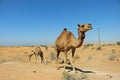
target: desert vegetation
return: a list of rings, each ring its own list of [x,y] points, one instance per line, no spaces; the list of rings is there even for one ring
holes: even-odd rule
[[[63,76],[61,80],[89,80],[88,77],[89,76],[85,73],[73,74],[67,73],[63,73]]]
[[[120,45],[120,41],[119,41],[115,44]]]
[[[18,46],[20,47],[12,46],[13,47],[7,46],[1,46],[0,49],[0,79],[3,80],[22,80],[25,78],[31,80],[35,79],[39,79],[48,80],[46,79],[53,80],[119,80],[120,78],[120,68],[119,70],[120,64],[120,46],[117,44],[105,44],[101,45],[101,50],[97,50],[98,45],[96,44],[84,44],[81,47],[76,49],[75,53],[75,68],[77,73],[73,73],[72,70],[72,68],[70,62],[72,61],[67,60],[67,63],[70,63],[68,64],[66,64],[66,71],[67,72],[63,73],[64,67],[64,63],[63,65],[64,59],[64,55],[61,51],[61,53],[58,60],[60,68],[59,70],[56,70],[56,52],[54,47],[52,46],[47,46],[47,50],[45,46],[40,46],[41,50],[43,51],[44,57],[44,62],[45,63],[41,64],[41,59],[39,58],[36,64],[35,61],[36,61],[35,57],[32,57],[30,63],[29,60],[29,55],[31,52],[33,50],[37,47],[35,46]],[[68,54],[68,59],[71,59],[71,51],[69,51]],[[47,78],[46,76],[47,74]]]

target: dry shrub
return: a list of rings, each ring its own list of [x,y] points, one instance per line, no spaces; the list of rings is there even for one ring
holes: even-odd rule
[[[119,41],[115,44],[120,45],[120,41]]]
[[[7,60],[4,58],[0,58],[0,64],[5,63]]]
[[[87,60],[91,60],[92,58],[92,56],[90,54],[87,59]]]
[[[55,53],[51,52],[50,55],[50,59],[51,61],[56,60],[56,58]]]
[[[44,57],[44,64],[46,65],[52,62],[50,60],[48,57]]]
[[[79,61],[80,59],[81,58],[77,55],[75,55],[75,60],[73,61]]]
[[[97,50],[101,50],[102,49],[101,46],[99,46],[95,49]]]
[[[77,80],[74,78],[76,77],[72,75],[67,73],[63,73],[63,77],[62,80]]]
[[[84,44],[82,50],[86,49],[91,46],[91,47],[95,46],[92,44],[86,44],[85,46]]]
[[[111,53],[108,58],[111,62],[112,61],[116,59],[116,57],[115,53]]]
[[[63,73],[63,75],[62,80],[88,80],[88,78],[87,74],[83,73],[79,74],[73,74],[67,73]]]
[[[40,45],[40,46],[46,48],[44,49],[48,50],[48,46],[44,45]]]

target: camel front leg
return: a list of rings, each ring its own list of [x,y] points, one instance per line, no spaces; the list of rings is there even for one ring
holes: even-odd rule
[[[60,52],[61,51],[57,51],[56,59],[57,69],[58,71],[59,69],[58,60]]]
[[[66,72],[66,68],[67,56],[67,52],[65,50],[64,57],[64,72]]]
[[[33,55],[33,53],[29,55],[29,63],[31,59],[31,58]]]
[[[77,71],[75,69],[74,63],[75,57],[74,59],[75,49],[72,49],[72,63],[73,71]]]
[[[37,57],[39,56],[35,54],[36,63],[35,61],[36,64],[37,62]]]

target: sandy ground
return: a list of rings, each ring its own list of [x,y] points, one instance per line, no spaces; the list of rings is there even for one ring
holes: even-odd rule
[[[60,70],[57,70],[56,68],[55,57],[56,51],[55,53],[54,47],[48,46],[44,47],[44,46],[41,47],[42,51],[43,51],[45,60],[43,64],[40,63],[40,58],[39,60],[36,64],[35,62],[35,58],[34,56],[32,57],[30,63],[29,61],[29,57],[28,57],[31,52],[35,47],[5,47],[1,46],[0,49],[0,80],[120,80],[120,46],[118,45],[103,44],[101,49],[98,48],[96,44],[92,45],[88,44],[90,45],[84,45],[76,50],[75,55],[76,59],[75,61],[75,65],[77,72],[77,73],[72,72],[72,67],[69,65],[67,65],[66,70],[68,72],[64,73],[63,72],[63,64],[59,64],[60,68],[61,66]],[[68,58],[71,59],[71,51],[69,51],[68,54]],[[61,59],[63,59],[63,53],[61,53],[60,56]]]

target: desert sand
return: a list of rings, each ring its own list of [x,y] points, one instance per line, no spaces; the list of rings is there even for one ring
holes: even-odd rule
[[[12,47],[8,46],[1,46],[0,49],[0,80],[120,80],[120,46],[115,44],[102,44],[101,49],[99,49],[97,44],[89,44],[85,45],[84,45],[77,49],[75,53],[75,61],[76,73],[72,72],[72,67],[69,65],[68,64],[66,68],[67,72],[65,73],[63,73],[63,64],[59,64],[60,68],[61,66],[60,70],[57,70],[56,67],[56,63],[55,54],[56,54],[55,50],[53,46],[41,46],[41,48],[44,54],[44,62],[42,65],[39,57],[39,60],[36,64],[35,62],[35,58],[33,55],[30,62],[29,61],[29,55],[31,52],[35,47],[27,46],[16,46]],[[68,59],[71,59],[71,51],[69,51],[68,54],[69,54]],[[60,59],[62,60],[64,56],[63,57],[63,53],[60,54]]]

